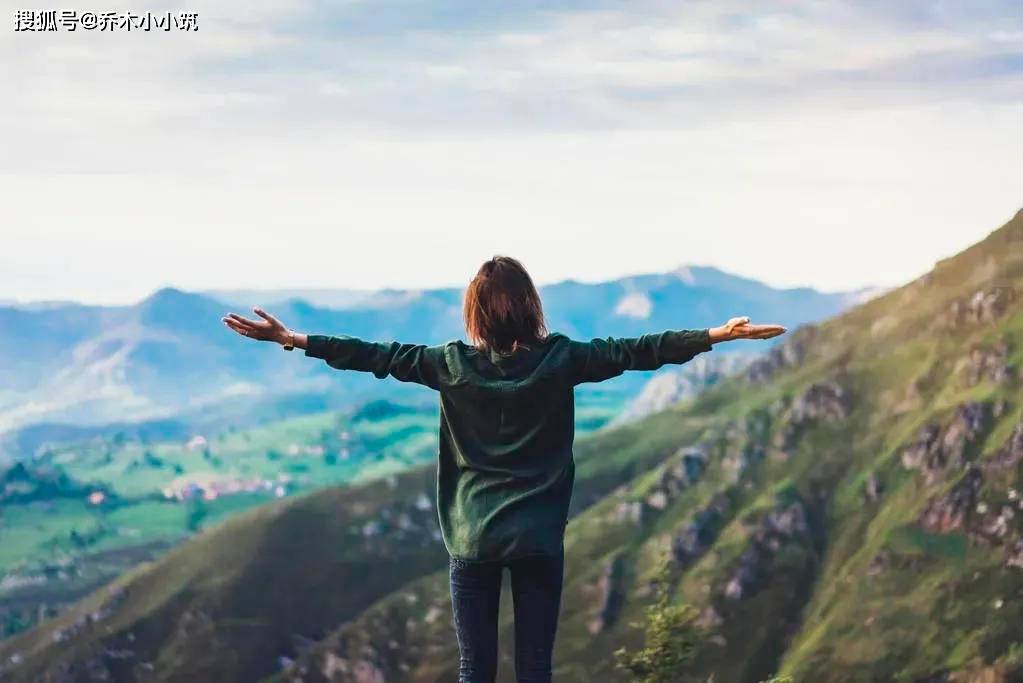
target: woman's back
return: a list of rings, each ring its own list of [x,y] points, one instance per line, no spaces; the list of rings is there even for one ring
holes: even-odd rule
[[[507,354],[487,353],[458,341],[444,346],[444,362],[448,370],[447,382],[440,386],[441,421],[437,487],[438,512],[445,543],[452,556],[464,560],[505,560],[532,554],[555,554],[560,551],[573,481],[572,445],[574,434],[574,408],[569,339],[555,333],[539,344]]]

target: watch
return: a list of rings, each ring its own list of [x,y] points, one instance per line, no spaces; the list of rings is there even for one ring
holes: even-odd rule
[[[294,336],[294,332],[292,330],[288,330],[288,333],[285,341],[282,346],[285,351],[291,351],[295,348],[294,345],[295,340]]]

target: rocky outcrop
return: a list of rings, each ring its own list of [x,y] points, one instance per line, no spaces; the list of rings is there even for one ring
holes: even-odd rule
[[[352,681],[352,683],[384,683],[386,679],[383,673],[377,665],[366,659],[346,659],[328,651],[322,660],[321,671],[324,678],[329,681],[339,680]]]
[[[52,638],[55,643],[61,643],[72,639],[85,630],[91,628],[110,617],[127,596],[125,589],[121,588],[113,588],[108,591],[108,596],[101,606],[95,610],[80,615],[69,625],[55,630],[52,634]]]
[[[1006,443],[993,455],[984,461],[983,466],[986,472],[996,472],[1009,471],[1016,467],[1023,459],[1023,423],[1019,423],[1014,429]]]
[[[876,576],[881,574],[887,570],[891,565],[892,561],[892,556],[890,551],[883,549],[878,554],[873,557],[866,569],[867,576]]]
[[[681,448],[676,454],[678,461],[663,468],[656,484],[646,495],[644,502],[647,507],[659,511],[664,509],[677,498],[680,492],[698,481],[703,474],[707,464],[707,452],[699,447]]]
[[[876,474],[871,474],[864,483],[864,491],[863,489],[864,498],[869,502],[875,502],[879,500],[884,490],[884,486],[879,480]]]
[[[850,402],[848,394],[838,382],[830,380],[812,384],[793,401],[786,421],[776,436],[774,445],[782,452],[787,453],[793,449],[802,431],[811,424],[819,422],[834,422],[847,418],[850,408]]]
[[[381,538],[402,544],[435,545],[442,540],[437,526],[432,497],[425,492],[421,492],[415,500],[401,500],[379,508],[374,517],[362,520],[352,528],[352,534],[363,537],[365,543],[377,543]]]
[[[964,532],[972,541],[995,547],[1005,547],[1005,566],[1023,569],[1023,499],[1015,488],[1005,488],[1004,473],[1015,472],[1023,457],[1023,422],[1014,429],[1007,441],[996,453],[980,462],[970,465],[960,479],[945,493],[930,500],[917,521],[922,528],[933,533]],[[969,432],[961,428],[954,432],[958,437],[952,441],[953,454],[959,452],[961,442]],[[984,483],[990,476],[994,485],[985,489]]]
[[[980,290],[968,297],[954,301],[945,312],[938,316],[936,324],[939,328],[949,330],[959,329],[972,325],[982,325],[992,323],[1004,314],[1016,296],[1012,287],[996,286]]]
[[[697,395],[702,391],[747,368],[753,360],[752,354],[730,352],[722,354],[701,355],[672,372],[662,372],[650,379],[639,394],[625,409],[621,414],[609,423],[610,428],[633,422]]]
[[[957,369],[962,374],[966,386],[971,387],[985,381],[995,383],[1004,383],[1013,379],[1017,373],[1008,362],[1009,349],[1008,344],[1003,341],[991,347],[974,347],[966,358],[961,361]]]
[[[597,608],[596,613],[587,624],[588,631],[592,634],[600,633],[616,622],[625,598],[625,592],[623,583],[625,566],[623,557],[619,555],[605,565],[595,587]]]
[[[738,449],[728,451],[722,461],[723,468],[730,473],[732,483],[738,482],[746,473],[748,468],[761,462],[765,457],[772,419],[771,413],[765,410],[758,410],[747,415],[741,423],[737,422],[730,425],[726,433],[726,437],[729,443],[739,443]]]
[[[930,484],[936,481],[942,472],[948,468],[959,469],[966,463],[973,449],[990,426],[992,413],[990,404],[971,402],[959,406],[947,426],[943,429],[932,423],[922,427],[914,441],[901,454],[902,465],[907,469],[922,471]]]
[[[812,384],[801,394],[793,402],[790,413],[790,422],[797,425],[801,425],[814,420],[836,421],[847,417],[849,410],[849,400],[847,394],[841,385],[834,381],[826,381]]]
[[[977,495],[984,479],[980,469],[974,466],[969,468],[960,480],[943,496],[930,502],[923,511],[919,519],[919,524],[926,530],[937,533],[945,533],[955,530],[964,528],[976,504]]]
[[[755,593],[766,576],[771,562],[776,553],[784,546],[791,543],[810,544],[810,533],[805,506],[801,502],[795,501],[764,516],[755,530],[750,542],[740,557],[738,562],[723,590],[724,597],[729,600],[741,600],[747,598]]]
[[[782,369],[798,365],[805,357],[806,353],[804,344],[800,338],[794,338],[783,343],[777,345],[761,357],[750,364],[745,374],[747,381],[755,384],[762,383],[770,379]],[[803,334],[810,334],[809,329]]]
[[[676,565],[682,568],[689,566],[703,555],[711,546],[717,538],[729,508],[729,498],[723,494],[717,494],[709,505],[696,513],[671,539],[670,548],[672,558]]]
[[[1006,551],[1005,562],[1006,566],[1018,569],[1023,570],[1023,539],[1018,539],[1007,547]]]
[[[745,475],[749,468],[760,462],[764,459],[765,452],[763,447],[758,444],[748,443],[743,449],[736,453],[732,453],[726,456],[723,461],[723,466],[730,474],[731,483],[736,483]]]

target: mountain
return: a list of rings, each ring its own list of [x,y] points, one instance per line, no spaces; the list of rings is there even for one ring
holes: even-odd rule
[[[350,406],[356,398],[406,396],[416,389],[352,375],[342,384],[330,379],[330,368],[282,354],[271,346],[245,343],[219,323],[226,310],[246,310],[260,302],[293,327],[314,332],[345,333],[365,338],[438,343],[462,336],[460,289],[364,292],[310,290],[196,293],[167,288],[132,306],[102,307],[62,303],[0,306],[0,364],[5,368],[0,385],[0,448],[11,454],[29,454],[49,437],[65,436],[71,427],[88,430],[110,423],[152,422],[157,433],[171,422],[203,429],[260,416],[280,417],[303,411],[302,401],[314,401],[316,408]],[[791,325],[820,319],[845,308],[855,295],[822,293],[807,289],[780,290],[710,268],[690,268],[675,273],[637,276],[600,284],[560,283],[542,289],[552,328],[577,337],[638,334],[652,330],[712,325],[738,312]],[[639,386],[637,378],[627,378],[616,386]],[[33,427],[27,434],[11,435],[13,429]]]
[[[1023,676],[1019,624],[1023,618],[1023,407],[1019,390],[1023,340],[1023,211],[984,240],[915,281],[819,324],[802,326],[736,376],[721,381],[693,400],[577,442],[577,482],[566,539],[566,580],[555,662],[557,681],[625,681],[611,653],[640,646],[652,582],[667,562],[674,599],[694,606],[703,632],[694,656],[693,677],[725,683],[757,681],[778,670],[802,681],[1014,681]],[[450,681],[457,663],[446,584],[445,555],[436,533],[432,468],[426,467],[360,486],[327,489],[234,518],[102,588],[57,618],[0,644],[8,680]],[[510,595],[504,593],[501,681],[511,680]]]
[[[749,353],[732,353],[728,354],[707,354],[699,356],[683,366],[663,370],[647,382],[640,392],[606,427],[614,427],[635,421],[693,397],[730,376],[737,374],[755,360],[757,354]]]

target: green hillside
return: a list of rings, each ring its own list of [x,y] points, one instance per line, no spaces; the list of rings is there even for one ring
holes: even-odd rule
[[[1023,410],[1019,371],[1023,352],[1023,211],[983,242],[940,264],[924,277],[822,324],[799,329],[741,377],[723,382],[690,403],[577,443],[577,484],[568,534],[565,594],[555,662],[555,681],[625,681],[611,654],[618,648],[642,646],[644,608],[653,600],[652,582],[667,559],[675,598],[699,610],[702,633],[692,674],[721,683],[757,681],[777,671],[801,681],[1005,681],[1023,678]],[[124,680],[451,681],[456,663],[443,549],[437,538],[430,468],[357,487],[330,489],[256,510],[210,530],[97,592],[55,620],[0,645],[9,680]],[[501,681],[512,681],[510,596],[505,594]]]
[[[378,477],[431,460],[436,450],[437,415],[435,406],[407,406],[376,400],[346,413],[323,413],[270,422],[254,428],[172,441],[139,440],[122,434],[47,448],[31,460],[0,470],[0,638],[20,630],[77,599],[141,562],[155,558],[183,539],[243,511],[285,496],[293,496],[329,485]]]

